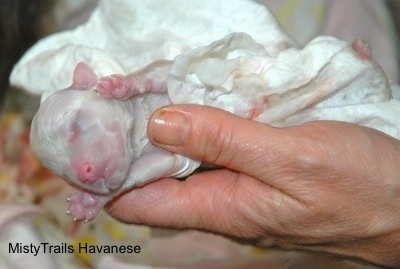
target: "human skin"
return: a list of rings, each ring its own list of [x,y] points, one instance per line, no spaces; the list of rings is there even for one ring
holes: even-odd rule
[[[159,109],[152,115],[148,125],[148,135],[151,142],[169,151],[214,164],[223,168],[194,174],[182,182],[172,178],[164,178],[127,192],[108,205],[108,213],[124,222],[181,229],[198,229],[220,234],[248,244],[264,247],[273,247],[321,252],[337,256],[358,259],[380,265],[399,268],[400,262],[400,142],[384,133],[368,128],[348,123],[329,121],[309,122],[296,127],[278,128],[241,118],[219,109],[193,105],[175,105]]]

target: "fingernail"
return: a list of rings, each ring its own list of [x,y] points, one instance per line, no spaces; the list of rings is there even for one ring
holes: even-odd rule
[[[150,130],[150,134],[155,142],[161,144],[175,146],[183,145],[186,141],[189,135],[190,127],[190,123],[186,116],[178,111],[174,110],[166,109],[160,109],[155,115],[151,123]]]

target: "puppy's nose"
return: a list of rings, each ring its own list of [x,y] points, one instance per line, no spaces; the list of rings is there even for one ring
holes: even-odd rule
[[[77,175],[79,180],[84,183],[91,183],[95,182],[98,178],[98,174],[94,166],[90,164],[84,164],[80,166]]]

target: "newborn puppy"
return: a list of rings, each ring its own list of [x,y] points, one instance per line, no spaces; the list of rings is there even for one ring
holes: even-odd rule
[[[146,133],[148,118],[157,108],[170,104],[190,103],[217,107],[246,118],[279,127],[293,126],[312,120],[339,120],[357,123],[384,131],[395,136],[399,133],[397,117],[398,101],[391,102],[390,87],[384,74],[378,65],[372,61],[369,46],[364,42],[357,40],[351,44],[328,37],[317,37],[302,49],[290,48],[273,57],[266,52],[263,46],[244,33],[234,33],[206,46],[191,50],[176,57],[173,61],[159,60],[134,73],[126,75],[115,74],[106,77],[98,78],[91,68],[82,63],[77,66],[73,76],[73,86],[52,94],[45,99],[32,123],[31,145],[45,165],[77,186],[80,190],[71,195],[69,213],[73,215],[75,220],[92,220],[105,204],[123,191],[162,177],[185,177],[201,166],[199,162],[160,149],[149,143]]]
[[[92,220],[107,202],[125,190],[161,177],[181,177],[189,175],[199,166],[199,162],[160,149],[149,143],[146,133],[147,120],[153,111],[164,105],[171,104],[165,91],[166,87],[163,82],[169,68],[169,62],[159,61],[140,71],[127,76],[116,75],[99,79],[90,67],[81,62],[74,71],[72,87],[55,92],[44,100],[33,120],[30,137],[32,147],[44,165],[63,177],[79,188],[69,199],[71,204],[67,212],[73,216],[75,220]],[[148,94],[140,95],[146,89]]]

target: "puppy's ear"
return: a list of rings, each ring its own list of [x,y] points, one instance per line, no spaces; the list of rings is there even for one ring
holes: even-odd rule
[[[74,71],[72,88],[80,90],[84,90],[89,89],[96,85],[98,78],[92,68],[85,63],[84,62],[80,62],[77,66]]]

